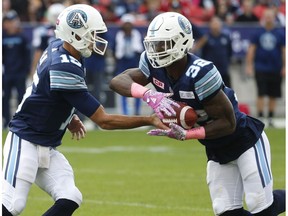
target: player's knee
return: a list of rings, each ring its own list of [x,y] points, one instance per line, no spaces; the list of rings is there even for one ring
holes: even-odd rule
[[[72,189],[68,198],[73,201],[75,202],[80,206],[82,202],[82,194],[77,187],[74,187],[73,191]]]
[[[214,212],[216,215],[221,215],[225,210],[226,206],[224,200],[219,198],[217,198],[213,201],[213,205],[212,203]]]
[[[24,209],[26,205],[26,199],[16,199],[13,204],[12,207],[11,214],[16,215],[20,215],[21,213]]]
[[[265,194],[263,193],[247,193],[245,198],[247,207],[251,213],[257,209],[261,208],[260,204],[261,205],[264,204],[265,198]]]

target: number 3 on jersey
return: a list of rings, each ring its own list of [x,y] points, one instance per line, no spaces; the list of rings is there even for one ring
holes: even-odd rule
[[[201,59],[196,59],[198,60],[195,60],[191,66],[189,68],[186,73],[186,76],[194,78],[196,77],[201,68],[202,67],[203,67],[211,63],[211,62]]]

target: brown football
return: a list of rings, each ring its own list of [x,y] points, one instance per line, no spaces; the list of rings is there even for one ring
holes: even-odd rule
[[[176,116],[169,116],[164,113],[164,117],[162,120],[163,123],[167,126],[169,126],[170,123],[174,123],[184,128],[185,129],[191,129],[197,121],[198,116],[194,109],[190,106],[182,102],[177,102],[180,106],[179,108],[175,107],[174,106],[175,113],[176,111]]]

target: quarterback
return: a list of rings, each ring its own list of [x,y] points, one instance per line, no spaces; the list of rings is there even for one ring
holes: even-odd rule
[[[107,114],[101,104],[88,92],[85,80],[85,70],[83,64],[83,57],[87,58],[94,52],[103,55],[107,46],[107,42],[97,34],[107,32],[107,28],[99,12],[91,6],[79,4],[68,7],[62,11],[57,19],[55,32],[58,39],[51,42],[40,58],[33,79],[32,85],[27,89],[23,99],[9,125],[9,132],[6,139],[4,149],[2,189],[2,216],[19,215],[24,210],[31,185],[35,183],[52,197],[55,202],[53,206],[42,215],[47,216],[70,216],[80,205],[82,201],[82,194],[75,185],[73,170],[64,155],[56,149],[61,144],[61,140],[67,128],[78,139],[83,138],[86,132],[85,128],[80,119],[74,114],[76,109],[88,117],[99,126],[104,129],[122,129],[133,128],[146,125],[151,125],[163,129],[167,128],[156,115],[148,116],[128,116]],[[145,97],[147,101],[151,101],[155,95],[162,96],[161,100],[149,104],[158,112],[166,112],[171,115],[173,114],[172,103],[161,93],[153,94],[153,91],[148,91]]]

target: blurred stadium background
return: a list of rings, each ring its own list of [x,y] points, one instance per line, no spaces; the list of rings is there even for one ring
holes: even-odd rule
[[[230,67],[230,73],[233,87],[238,97],[239,103],[246,105],[249,109],[250,115],[255,116],[257,115],[256,110],[256,87],[254,77],[247,77],[245,74],[245,64],[244,57],[249,44],[249,38],[258,26],[234,25],[228,28],[231,33],[233,53],[232,61]],[[112,51],[108,49],[106,57],[106,65],[105,78],[103,84],[103,90],[100,95],[100,100],[109,113],[121,113],[120,96],[116,93],[112,92],[109,88],[109,81],[114,77],[115,62]],[[285,127],[285,106],[286,92],[285,88],[287,80],[283,79],[282,86],[282,90],[283,96],[277,100],[277,106],[275,114],[275,127]],[[27,37],[30,41],[32,40],[33,30],[37,25],[29,23],[23,23],[22,27]],[[108,40],[111,44],[119,27],[117,24],[109,24],[108,27],[109,36]],[[149,114],[152,110],[142,102],[141,114]],[[136,26],[144,36],[147,26]],[[11,103],[14,111],[17,105],[16,95]],[[207,26],[204,25],[200,27],[203,32],[207,31]],[[87,122],[89,128],[93,129],[91,122]],[[133,106],[131,101],[130,107]]]

